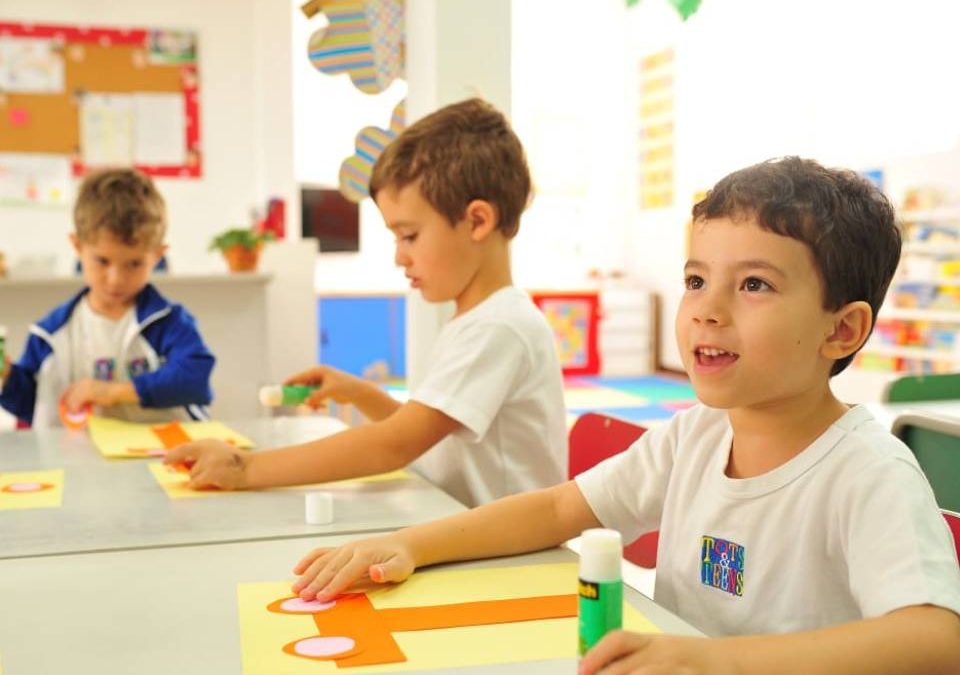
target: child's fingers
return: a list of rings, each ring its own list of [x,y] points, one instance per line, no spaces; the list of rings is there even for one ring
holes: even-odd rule
[[[346,564],[339,568],[327,584],[320,587],[316,594],[317,601],[327,601],[336,597],[354,582],[366,575],[370,566],[368,560],[362,559],[358,556],[353,556]]]
[[[283,384],[288,385],[319,385],[323,381],[326,371],[321,367],[315,367],[296,374],[286,379]]]
[[[194,444],[190,443],[186,443],[175,447],[169,450],[163,458],[163,463],[168,465],[183,464],[193,464],[196,462],[198,453],[195,451]]]
[[[372,581],[379,583],[398,582],[403,581],[409,577],[412,571],[409,566],[405,564],[397,557],[394,557],[385,562],[371,565],[368,570],[368,574]]]
[[[301,574],[315,561],[335,549],[324,547],[326,548],[318,548],[311,551],[298,561],[298,562],[293,569],[294,574]]]
[[[301,586],[300,597],[307,601],[318,597],[320,591],[327,589],[330,583],[341,570],[347,568],[355,557],[355,553],[351,550],[341,548],[334,550],[330,556],[322,556],[309,565],[302,577],[307,583]],[[333,593],[328,596],[333,597],[337,593]]]

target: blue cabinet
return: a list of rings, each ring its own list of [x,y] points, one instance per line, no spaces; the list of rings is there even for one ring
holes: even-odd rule
[[[318,362],[338,368],[359,376],[377,364],[386,364],[390,378],[405,378],[405,297],[401,295],[372,296],[341,296],[319,297],[318,302]]]

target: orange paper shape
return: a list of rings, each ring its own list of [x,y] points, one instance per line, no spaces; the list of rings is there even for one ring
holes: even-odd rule
[[[284,645],[283,652],[302,658],[335,661],[338,668],[406,662],[406,657],[393,637],[392,632],[429,630],[571,617],[577,615],[577,595],[571,594],[505,599],[431,606],[376,609],[365,593],[340,596],[331,602],[304,601],[294,596],[269,603],[267,610],[284,614],[312,614],[319,636],[300,639]]]

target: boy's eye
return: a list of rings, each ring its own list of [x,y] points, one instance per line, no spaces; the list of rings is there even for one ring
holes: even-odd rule
[[[773,289],[766,281],[765,281],[756,277],[749,277],[743,282],[742,287],[745,290],[751,292],[756,292]]]
[[[685,277],[685,286],[687,290],[696,290],[702,288],[704,284],[704,280],[700,276],[694,275],[689,275]]]
[[[413,234],[403,235],[400,238],[400,240],[406,243],[411,243],[416,240],[418,234],[414,233]]]
[[[127,265],[129,269],[138,269],[143,266],[143,262],[141,261],[133,261],[128,263],[128,265]]]

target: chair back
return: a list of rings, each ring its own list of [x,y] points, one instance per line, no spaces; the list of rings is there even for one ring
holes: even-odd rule
[[[912,451],[933,489],[938,505],[943,509],[960,513],[960,420],[919,413],[907,413],[896,417],[891,431],[902,440]]]
[[[571,428],[569,438],[568,477],[571,479],[602,461],[625,450],[647,430],[643,426],[597,413],[587,413],[580,416]],[[624,547],[624,558],[633,563],[649,569],[655,568],[658,539],[658,532],[649,532]]]
[[[882,395],[882,402],[903,402],[941,400],[960,399],[960,373],[944,374],[909,375],[901,377],[887,384]]]
[[[956,549],[958,560],[960,562],[960,513],[953,512],[944,509],[942,512],[950,528]]]

